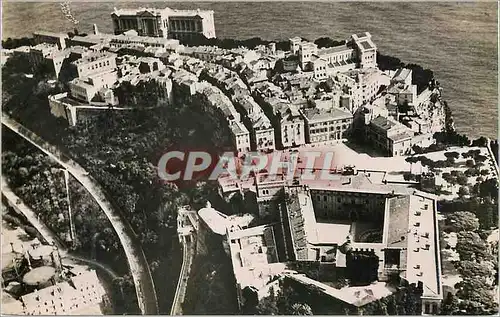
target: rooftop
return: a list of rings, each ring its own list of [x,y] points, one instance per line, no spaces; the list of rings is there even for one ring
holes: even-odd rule
[[[383,116],[377,116],[377,117],[372,120],[371,119],[371,124],[383,130],[387,131],[391,129],[393,127],[397,125],[397,121],[396,123],[395,121],[390,119]]]
[[[323,48],[318,50],[318,54],[321,58],[321,56],[333,54],[346,51],[350,51],[353,50],[345,45],[339,45],[341,46],[336,46],[327,48]]]
[[[363,41],[360,43],[363,48],[366,49],[372,49],[373,47],[370,43],[369,41]]]
[[[316,108],[312,108],[304,109],[302,111],[304,115],[310,123],[320,121],[347,119],[352,118],[352,114],[346,110],[343,110],[339,108],[332,107],[331,109],[325,110]]]
[[[385,283],[381,282],[377,282],[367,286],[351,287],[345,287],[341,289],[337,289],[315,280],[308,277],[303,274],[287,274],[287,277],[303,284],[317,287],[322,293],[336,298],[346,303],[359,307],[363,306],[378,299],[386,297],[397,291],[390,287]]]
[[[232,123],[230,126],[231,130],[233,133],[233,134],[238,136],[241,135],[247,134],[249,133],[248,129],[244,126],[244,124],[239,121],[232,121]]]
[[[393,78],[393,81],[399,82],[402,81],[404,82],[410,76],[411,78],[412,74],[412,70],[410,69],[405,68],[401,68],[397,70]]]
[[[68,34],[62,33],[53,32],[45,31],[38,31],[33,33],[34,36],[41,35],[39,36],[57,37],[63,38],[67,38],[69,37]]]
[[[388,138],[389,139],[393,141],[395,143],[410,139],[414,136],[407,131],[404,131],[404,132],[393,135],[389,135]]]
[[[206,207],[199,210],[198,215],[213,232],[219,235],[226,235],[226,230],[228,226],[227,216],[210,207]]]
[[[74,64],[78,65],[90,62],[92,62],[104,59],[115,57],[117,56],[116,54],[108,52],[90,52],[90,53],[83,56],[79,59],[73,62]]]
[[[48,315],[60,314],[62,315],[74,313],[85,314],[92,314],[101,313],[99,305],[102,301],[102,297],[105,293],[97,277],[95,271],[88,271],[77,276],[71,278],[71,283],[66,282],[58,283],[52,286],[45,288],[20,297],[25,306],[25,314]]]

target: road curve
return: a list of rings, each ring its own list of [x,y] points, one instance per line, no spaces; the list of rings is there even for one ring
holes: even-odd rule
[[[38,218],[34,211],[28,206],[11,190],[10,186],[6,182],[2,174],[1,186],[2,185],[1,189],[3,197],[5,197],[7,204],[17,212],[21,213],[28,221],[42,236],[48,244],[52,244],[57,247],[62,258],[82,262],[93,265],[104,271],[114,279],[119,278],[119,275],[114,272],[111,268],[106,265],[93,260],[69,253],[65,245],[61,242],[59,237],[42,222]]]
[[[186,242],[185,236],[182,239],[183,257],[181,269],[176,290],[172,304],[170,315],[182,315],[182,310],[181,305],[183,301],[185,291],[185,287],[187,283],[186,275],[188,271],[189,261],[189,252],[190,244]]]
[[[112,204],[106,196],[104,191],[100,186],[89,174],[85,169],[62,153],[58,148],[47,143],[37,135],[24,127],[4,113],[2,113],[2,124],[32,144],[65,168],[77,181],[81,183],[92,196],[110,221],[119,238],[120,242],[124,249],[135,286],[140,310],[142,314],[158,314],[159,310],[154,283],[141,245],[134,231],[123,215],[114,208]]]

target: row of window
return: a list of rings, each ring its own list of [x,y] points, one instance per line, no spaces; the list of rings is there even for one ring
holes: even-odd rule
[[[108,60],[104,62],[102,62],[96,63],[89,66],[88,66],[87,70],[93,70],[103,67],[108,66],[110,65],[110,61]]]
[[[202,31],[202,24],[200,21],[180,20],[174,20],[170,21],[170,27],[172,31],[186,30],[189,31]]]
[[[327,126],[331,124],[334,124],[339,122],[346,123],[350,121],[350,119],[342,119],[341,121],[339,120],[331,121],[327,122],[313,123],[308,126],[311,128],[313,128],[319,126]]]
[[[345,61],[349,60],[353,58],[353,54],[345,54],[341,55],[336,55],[327,57],[329,62]]]
[[[135,19],[120,19],[121,23],[119,22],[116,23],[119,25],[121,24],[122,28],[127,29],[137,29],[137,20]]]
[[[328,132],[328,128],[319,128],[317,129],[312,129],[310,130],[310,134],[323,133]],[[330,126],[329,130],[330,132],[335,131],[335,127],[337,131],[341,131],[341,127],[343,131],[347,129],[347,125],[341,125],[343,126],[339,126],[333,127],[335,126]]]
[[[248,142],[250,141],[246,138],[242,139],[243,138],[237,138],[237,145],[246,144],[250,143]]]
[[[325,203],[327,201],[330,196],[324,195],[315,195],[314,198],[316,198],[316,201],[320,202],[322,199]],[[344,200],[345,203],[347,200],[345,197],[344,199],[341,197],[337,197],[336,200],[337,203],[341,203]],[[356,202],[356,199],[351,199],[350,202],[352,204],[359,204],[359,202]],[[365,199],[364,204],[367,205],[371,202],[370,201],[369,199]]]

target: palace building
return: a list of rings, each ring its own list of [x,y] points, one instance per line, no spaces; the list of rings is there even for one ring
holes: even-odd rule
[[[146,8],[134,9],[115,9],[112,13],[113,27],[115,34],[120,34],[130,30],[136,30],[139,36],[162,37],[166,37],[179,40],[188,39],[196,35],[202,35],[208,38],[215,38],[214,11],[210,10],[176,10],[167,7],[163,9]]]

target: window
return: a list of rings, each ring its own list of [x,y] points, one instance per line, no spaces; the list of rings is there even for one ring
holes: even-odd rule
[[[429,303],[425,303],[425,308],[424,310],[426,314],[429,314],[430,312],[430,305]]]
[[[437,313],[438,311],[438,305],[435,303],[433,303],[432,306],[432,311],[430,312],[434,313]]]

